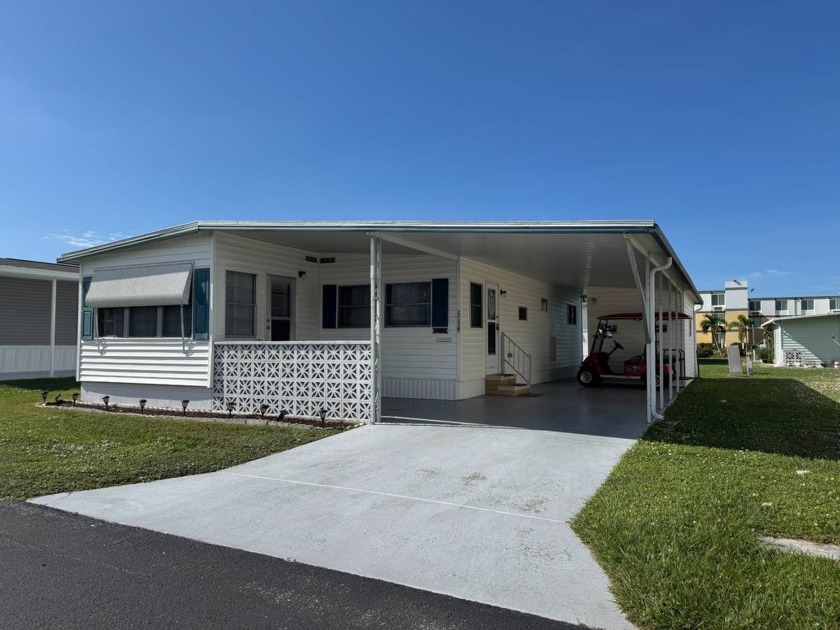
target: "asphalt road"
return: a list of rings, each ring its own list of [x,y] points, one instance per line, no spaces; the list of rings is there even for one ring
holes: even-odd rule
[[[0,627],[25,630],[32,628],[172,628],[209,630],[213,628],[336,629],[374,628],[432,630],[459,629],[573,629],[577,626],[380,581],[140,529],[104,522],[22,502],[0,502]]]

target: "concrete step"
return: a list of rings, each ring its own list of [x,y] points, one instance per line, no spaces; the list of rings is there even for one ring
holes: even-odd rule
[[[515,375],[509,374],[495,374],[486,376],[485,381],[485,395],[496,395],[498,387],[503,386],[516,385],[516,379]]]
[[[495,393],[489,395],[508,396],[520,396],[528,394],[530,391],[530,387],[526,384],[514,384],[512,385],[501,385],[497,387]]]

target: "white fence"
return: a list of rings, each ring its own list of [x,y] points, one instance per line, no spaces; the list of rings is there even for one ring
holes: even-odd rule
[[[266,416],[277,416],[283,409],[290,417],[319,418],[322,408],[327,418],[371,423],[373,416],[371,350],[371,342],[220,342],[214,344],[213,363],[213,411],[228,411],[228,403],[233,403],[235,413],[260,413],[262,405],[267,404]]]

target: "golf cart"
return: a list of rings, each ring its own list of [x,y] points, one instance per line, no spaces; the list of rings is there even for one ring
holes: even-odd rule
[[[618,331],[617,321],[638,322],[639,332],[643,334],[642,323],[644,314],[637,312],[605,315],[598,318],[598,327],[594,336],[590,354],[583,361],[577,375],[577,382],[584,387],[598,385],[605,381],[620,382],[633,382],[644,383],[647,378],[647,365],[644,347],[641,353],[631,357],[624,362],[621,372],[614,371],[610,365],[610,358],[616,350],[624,350],[624,346],[613,338]],[[684,374],[684,350],[664,350],[663,376],[666,383],[670,381],[672,368],[680,361],[680,374]],[[658,313],[656,329],[657,364],[655,370],[656,386],[660,386],[659,367],[659,354],[658,349],[660,328],[665,333],[664,327],[660,326],[660,319],[665,319],[665,326],[669,320],[687,320],[691,318],[684,313],[663,313]],[[604,351],[604,344],[608,339],[613,343],[612,348],[608,351]]]

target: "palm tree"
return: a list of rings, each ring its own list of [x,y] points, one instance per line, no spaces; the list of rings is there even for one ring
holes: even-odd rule
[[[710,314],[705,314],[704,318],[701,322],[701,329],[703,333],[711,333],[712,340],[713,344],[718,350],[722,349],[723,343],[723,337],[728,323],[719,315],[712,313]]]
[[[731,330],[737,330],[739,341],[744,349],[744,344],[750,331],[754,327],[754,322],[744,314],[739,314],[735,321],[729,323],[727,327]]]

